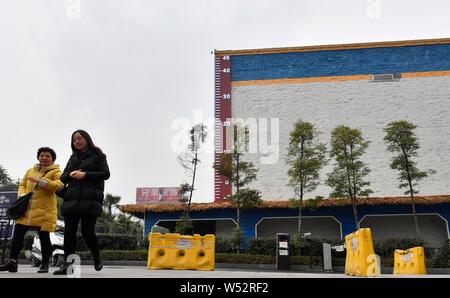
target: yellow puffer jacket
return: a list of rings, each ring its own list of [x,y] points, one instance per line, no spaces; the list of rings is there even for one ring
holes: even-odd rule
[[[33,198],[28,202],[28,207],[24,215],[16,220],[16,223],[32,227],[38,227],[42,231],[52,232],[55,231],[57,216],[57,205],[55,193],[63,184],[60,180],[61,172],[59,165],[54,164],[49,166],[41,168],[37,165],[27,171],[19,186],[18,194],[19,196],[24,195],[34,190]],[[38,187],[34,191],[35,183],[26,178],[35,177],[42,179]]]

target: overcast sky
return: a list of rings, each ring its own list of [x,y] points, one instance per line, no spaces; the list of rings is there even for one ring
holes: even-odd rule
[[[64,167],[70,154],[70,134],[78,128],[87,130],[95,142],[107,154],[112,175],[106,186],[106,192],[121,196],[121,203],[134,203],[136,187],[146,186],[153,187],[176,186],[188,180],[172,148],[173,137],[180,133],[180,129],[171,129],[174,121],[184,119],[192,123],[213,118],[214,85],[213,50],[258,48],[450,37],[450,0],[343,0],[339,1],[309,0],[278,1],[254,0],[164,0],[160,1],[108,0],[28,0],[0,0],[0,113],[1,117],[0,142],[0,163],[15,180],[36,162],[36,149],[41,146],[50,146],[58,153],[57,163]],[[197,188],[193,200],[197,202],[213,201],[213,153],[204,153],[201,157],[203,164],[198,171]]]

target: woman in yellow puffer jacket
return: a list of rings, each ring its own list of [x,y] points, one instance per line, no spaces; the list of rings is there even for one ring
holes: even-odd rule
[[[41,243],[42,257],[42,263],[39,269],[38,273],[47,273],[51,252],[51,245],[49,233],[55,231],[57,216],[57,205],[55,193],[64,184],[60,181],[61,171],[58,165],[54,164],[56,157],[56,153],[50,148],[44,147],[38,149],[37,157],[40,162],[27,171],[19,186],[18,196],[24,195],[30,192],[34,192],[32,198],[29,202],[25,214],[18,218],[14,230],[13,241],[10,256],[10,261],[5,265],[0,267],[0,271],[17,272],[17,259],[22,248],[25,234],[30,229],[38,230]]]

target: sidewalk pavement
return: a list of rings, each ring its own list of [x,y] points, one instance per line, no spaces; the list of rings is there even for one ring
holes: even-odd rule
[[[113,265],[105,265],[103,271],[96,272],[92,265],[81,265],[80,278],[201,278],[230,278],[234,279],[241,278],[255,278],[259,279],[270,278],[354,278],[356,277],[347,276],[341,273],[305,272],[296,272],[292,271],[284,272],[269,270],[239,269],[223,268],[217,268],[213,271],[179,270],[148,270],[145,266]],[[21,264],[17,273],[0,272],[0,278],[68,278],[65,276],[55,276],[51,273],[57,268],[51,268],[50,273],[44,274],[38,274],[37,269],[28,265]],[[440,275],[404,276],[395,276],[391,274],[382,274],[380,278],[450,278],[450,274]]]

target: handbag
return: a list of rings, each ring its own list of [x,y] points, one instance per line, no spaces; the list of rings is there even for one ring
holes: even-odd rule
[[[21,196],[8,208],[6,213],[8,217],[9,218],[15,220],[23,215],[27,209],[28,205],[28,203],[32,197],[33,193],[34,192],[29,192],[28,194]]]
[[[63,198],[64,198],[65,195],[67,191],[68,187],[67,185],[63,185],[62,187],[58,189],[55,193],[58,197]]]

